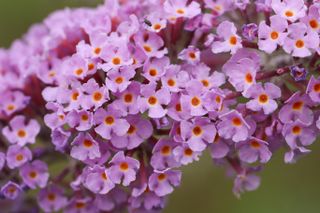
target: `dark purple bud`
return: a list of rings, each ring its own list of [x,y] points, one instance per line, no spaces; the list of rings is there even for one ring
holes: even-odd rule
[[[246,24],[242,26],[242,34],[247,40],[252,41],[256,38],[257,38],[258,32],[258,26],[254,23],[249,23],[251,24]]]
[[[307,74],[307,70],[304,68],[302,68],[298,66],[291,66],[290,69],[290,73],[292,77],[293,77],[295,81],[302,81],[306,79]]]

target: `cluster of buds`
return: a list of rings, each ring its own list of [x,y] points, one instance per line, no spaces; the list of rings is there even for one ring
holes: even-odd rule
[[[316,141],[320,127],[319,110],[320,96],[319,59],[320,3],[300,0],[260,0],[251,2],[247,0],[108,0],[96,8],[67,9],[55,12],[46,18],[42,23],[34,25],[23,38],[15,41],[10,48],[0,50],[0,182],[2,202],[12,208],[28,211],[36,211],[40,208],[45,212],[63,211],[67,213],[78,212],[94,213],[107,211],[118,212],[157,212],[164,208],[166,199],[181,182],[181,167],[198,160],[207,149],[214,162],[225,167],[234,181],[234,192],[238,197],[242,192],[256,189],[261,182],[257,174],[277,150],[283,147],[286,151],[284,158],[285,163],[294,163],[300,156],[310,152],[309,146]],[[37,195],[28,192],[36,190]]]

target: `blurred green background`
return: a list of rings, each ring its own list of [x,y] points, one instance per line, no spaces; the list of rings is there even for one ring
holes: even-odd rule
[[[220,213],[294,213],[316,213],[320,212],[320,175],[319,164],[320,146],[318,142],[311,146],[313,152],[299,160],[295,165],[287,165],[283,163],[284,149],[277,153],[268,164],[261,174],[262,180],[262,185],[257,191],[245,193],[239,200],[232,193],[232,180],[225,177],[225,169],[214,166],[207,152],[198,163],[197,162],[184,168],[182,185],[171,195],[165,213],[185,212],[207,213],[215,212]],[[0,46],[4,47],[8,47],[13,40],[22,36],[27,30],[32,23],[40,22],[44,18],[51,12],[59,8],[83,6],[94,6],[103,1],[87,0],[0,0]]]

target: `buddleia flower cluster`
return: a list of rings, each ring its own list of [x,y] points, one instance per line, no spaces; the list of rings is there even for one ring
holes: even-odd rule
[[[182,176],[181,167],[198,160],[207,150],[215,163],[226,168],[230,177],[234,179],[233,193],[238,196],[245,191],[255,190],[260,184],[258,173],[280,147],[285,150],[284,161],[291,164],[310,151],[310,145],[316,141],[320,129],[319,109],[320,97],[319,58],[320,3],[316,1],[284,0],[106,0],[104,4],[94,8],[65,9],[54,12],[41,23],[35,25],[20,39],[13,42],[10,49],[0,49],[0,169],[1,201],[15,211],[44,212],[62,211],[68,213],[123,212],[159,212],[164,208],[168,196],[180,185]]]

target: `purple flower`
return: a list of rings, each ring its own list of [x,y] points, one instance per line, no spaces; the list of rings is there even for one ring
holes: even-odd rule
[[[234,194],[238,197],[240,197],[240,194],[244,192],[245,191],[252,191],[258,188],[260,184],[260,178],[257,176],[253,174],[238,174],[234,181],[234,185],[233,190]]]
[[[173,187],[176,187],[180,185],[181,177],[181,172],[177,170],[168,170],[160,173],[158,172],[154,172],[149,178],[149,184],[150,190],[154,191],[156,195],[161,196],[159,197],[164,196],[173,192]]]
[[[268,147],[268,143],[267,142],[254,137],[250,137],[249,139],[243,142],[238,143],[237,146],[239,156],[240,160],[241,160],[248,163],[255,163],[259,158],[261,163],[265,163],[269,161],[271,157],[272,153],[270,151]]]
[[[189,5],[187,0],[166,0],[164,3],[164,10],[169,20],[175,22],[176,19],[181,17],[186,18],[192,18],[197,15],[201,13],[200,4],[194,1],[192,1]]]
[[[125,135],[128,130],[130,126],[128,122],[124,119],[121,118],[122,114],[121,111],[115,109],[111,107],[109,107],[107,111],[102,108],[100,108],[95,112],[94,117],[94,121],[96,125],[98,125],[95,129],[96,132],[102,137],[106,139],[111,139],[113,134],[120,136],[121,136]]]
[[[123,190],[119,188],[113,188],[109,193],[101,195],[102,194],[97,194],[95,197],[94,204],[99,210],[104,211],[116,211],[123,207],[126,203],[128,199],[127,193]]]
[[[317,32],[319,32],[320,26],[320,17],[319,8],[319,4],[314,4],[310,6],[308,10],[308,14],[305,16],[301,18],[301,22],[305,23],[308,27],[308,28]]]
[[[283,49],[288,53],[295,57],[306,57],[311,55],[312,54],[310,50],[311,49],[316,49],[319,45],[319,38],[318,34],[314,31],[313,31],[308,30],[306,25],[302,23],[293,23],[295,24],[291,24],[288,28],[288,36],[284,42]]]
[[[134,36],[134,40],[137,46],[141,48],[146,56],[150,58],[153,57],[160,58],[164,56],[167,52],[167,49],[165,48],[161,49],[164,45],[164,43],[161,37],[160,38],[157,34],[150,32],[142,33],[144,32],[139,32]]]
[[[151,191],[147,183],[143,183],[141,187],[136,187],[132,189],[132,195],[129,199],[129,201],[132,207],[136,209],[142,207],[147,210],[150,211],[153,209],[163,208],[164,206],[164,197],[159,197],[159,196],[154,193],[156,192]]]
[[[10,145],[8,149],[6,154],[6,158],[7,164],[10,169],[13,169],[21,166],[32,159],[32,153],[29,148],[25,147],[21,147],[20,145]]]
[[[161,77],[161,82],[164,88],[166,88],[170,90],[170,92],[178,92],[182,90],[189,79],[189,74],[181,69],[181,67],[177,65],[169,65],[166,69],[166,70],[165,74]]]
[[[184,49],[179,53],[178,58],[187,62],[190,64],[197,64],[200,60],[200,53],[199,49],[193,46],[189,46],[188,48]]]
[[[232,7],[233,2],[229,0],[218,0],[214,1],[210,0],[204,0],[205,4],[205,7],[212,10],[212,13],[217,16],[221,15],[225,12],[228,11],[233,8]]]
[[[250,24],[246,24],[242,26],[242,32],[243,38],[244,36],[247,40],[252,41],[256,38],[257,38],[258,34],[258,26],[254,23],[248,23]]]
[[[49,180],[48,165],[43,162],[39,160],[32,161],[34,162],[24,164],[20,169],[20,176],[25,184],[32,189],[36,189],[37,186],[41,188],[44,188],[47,184],[48,178]]]
[[[129,50],[128,52],[128,47],[124,44],[111,44],[113,45],[108,45],[103,48],[100,57],[106,62],[98,66],[100,67],[103,71],[108,72],[112,69],[117,69],[123,66],[127,66],[132,64],[133,62],[133,58],[132,60]]]
[[[152,58],[146,61],[143,68],[143,73],[142,75],[151,82],[153,82],[158,80],[164,75],[169,64],[169,58],[167,57],[163,57],[161,58]]]
[[[92,198],[88,197],[80,198],[82,197],[74,197],[74,198],[70,200],[68,204],[63,211],[66,213],[94,213],[98,212],[97,206],[93,205],[93,201]]]
[[[99,144],[92,138],[90,134],[86,133],[79,133],[77,137],[75,138],[71,144],[72,148],[71,149],[70,155],[74,158],[79,160],[84,161],[91,159],[99,158],[101,155],[99,148]]]
[[[2,130],[3,135],[8,139],[10,143],[14,144],[16,143],[21,146],[23,146],[28,143],[32,143],[31,144],[35,143],[35,139],[38,134],[40,131],[40,126],[36,120],[32,119],[27,122],[26,123],[26,118],[23,116],[16,116],[9,122],[9,126],[4,127]]]
[[[24,94],[18,91],[14,91],[16,92],[7,92],[1,93],[2,100],[1,101],[0,106],[0,110],[5,112],[5,114],[9,116],[13,114],[15,112],[19,111],[24,108],[26,107],[30,100],[30,97],[25,96]]]
[[[235,52],[242,47],[241,41],[242,42],[241,38],[236,34],[237,30],[237,29],[234,24],[234,23],[227,21],[222,21],[217,28],[217,35],[223,39],[223,41],[214,41],[212,45],[212,52],[215,53],[227,52],[231,51],[231,54],[237,53]]]
[[[93,123],[93,114],[90,112],[84,110],[80,111],[73,110],[67,114],[67,116],[66,120],[70,127],[74,128],[79,131],[84,131],[88,130],[92,127]]]
[[[306,80],[307,74],[307,70],[304,68],[303,67],[301,68],[298,66],[291,66],[290,69],[290,73],[292,77],[293,77],[295,81],[301,81]]]
[[[299,93],[301,92],[295,92],[289,99],[285,101],[285,105],[280,109],[279,114],[279,119],[280,119],[282,123],[288,123],[292,121],[294,121],[298,119],[302,121],[304,123],[309,124],[313,122],[313,118],[314,118],[312,110],[308,107],[312,106],[312,103],[308,95],[304,94]]]
[[[156,170],[164,170],[168,168],[173,168],[179,166],[179,164],[175,159],[173,152],[173,149],[178,145],[173,140],[169,139],[160,139],[156,144],[153,149],[152,152],[152,156],[150,160],[150,163],[152,167]]]
[[[249,97],[254,99],[246,103],[246,107],[254,111],[260,111],[262,108],[265,114],[269,114],[273,112],[277,109],[278,105],[276,101],[272,99],[280,98],[281,96],[281,89],[272,83],[265,83],[263,88],[262,83],[258,83],[247,90],[246,97]]]
[[[53,111],[53,112],[44,116],[44,121],[47,126],[51,129],[55,129],[58,127],[63,126],[66,122],[66,116],[63,107],[56,103],[50,102],[46,104],[46,108],[49,110]]]
[[[292,149],[285,153],[285,155],[284,159],[285,163],[295,163],[298,157],[302,157],[300,156],[305,155],[311,152],[312,151],[303,147],[297,147],[294,149]]]
[[[176,146],[173,151],[173,154],[176,162],[180,163],[182,165],[186,165],[192,163],[193,161],[197,161],[199,160],[199,156],[203,153],[199,151],[193,151],[189,146],[189,145],[184,143],[184,144]]]
[[[186,111],[190,112],[190,115],[195,116],[201,116],[206,115],[207,111],[204,106],[205,99],[205,95],[203,87],[203,84],[196,80],[193,80],[188,82],[186,88],[187,94],[181,96],[181,104],[182,108],[186,109]]]
[[[126,120],[127,120],[130,125],[130,126],[125,135],[121,136],[114,135],[112,138],[111,142],[113,146],[120,149],[124,148],[129,149],[133,149],[139,146],[143,141],[147,139],[152,135],[153,129],[152,125],[150,121],[142,118],[138,115],[129,115]]]
[[[64,196],[63,195],[63,190],[59,187],[54,185],[50,185],[45,188],[40,190],[37,197],[38,203],[41,208],[44,212],[55,212],[60,210],[66,206],[67,202],[67,198]]]
[[[85,94],[81,97],[82,101],[81,105],[83,109],[90,109],[92,108],[97,109],[101,106],[108,100],[109,100],[109,93],[106,87],[104,86],[100,87],[98,83],[93,79],[91,79],[82,85],[82,89]]]
[[[51,133],[52,142],[55,147],[56,150],[59,151],[64,152],[64,148],[65,148],[69,138],[71,134],[72,133],[64,131],[60,128],[56,128],[58,129],[54,129]]]
[[[284,41],[287,36],[286,30],[288,26],[287,20],[286,20],[280,16],[276,15],[270,17],[270,21],[271,23],[270,27],[267,25],[265,21],[260,22],[259,27],[258,35],[259,39],[258,43],[259,47],[259,49],[264,51],[270,54],[271,53],[276,50],[278,45],[283,45]]]
[[[271,6],[277,15],[281,16],[292,22],[294,22],[298,19],[304,17],[307,9],[303,0],[272,0]]]
[[[234,86],[237,91],[242,91],[245,93],[251,86],[255,84],[256,80],[256,73],[258,68],[253,60],[252,60],[248,58],[243,58],[238,61],[238,63],[231,63],[224,66],[223,69],[226,73],[226,74],[229,78],[229,82]]]
[[[167,109],[164,109],[162,105],[166,105],[169,104],[170,100],[170,93],[167,89],[163,88],[159,90],[155,91],[156,84],[151,83],[141,88],[141,93],[143,97],[139,97],[138,102],[140,106],[140,112],[142,113],[148,110],[148,115],[152,118],[161,118],[165,116],[167,112]]]
[[[231,139],[235,142],[237,142],[245,140],[250,136],[250,129],[251,127],[249,125],[239,112],[235,110],[231,110],[231,111],[224,114],[219,117],[222,120],[217,124],[218,133],[220,136],[226,139]]]
[[[116,92],[122,92],[127,89],[127,87],[131,84],[130,79],[134,77],[135,73],[135,71],[134,70],[130,68],[125,67],[117,70],[112,70],[108,72],[106,80],[106,85],[109,90],[115,93]]]
[[[214,159],[219,159],[224,157],[229,153],[230,149],[229,145],[230,143],[230,141],[228,141],[222,138],[217,134],[216,134],[215,138],[212,144],[209,145],[211,157]],[[233,143],[232,140],[231,143]]]
[[[126,90],[121,93],[118,94],[118,99],[117,99],[112,103],[114,107],[122,111],[124,115],[129,114],[137,114],[139,111],[139,106],[137,103],[137,98],[139,97],[140,93],[140,83],[137,82],[133,80]]]
[[[144,26],[144,28],[150,31],[158,33],[159,32],[167,26],[167,22],[161,15],[156,12],[155,12],[145,17]]]
[[[302,146],[307,146],[313,143],[316,139],[316,134],[314,130],[314,128],[309,125],[304,123],[298,119],[296,121],[288,123],[285,124],[282,131],[282,135],[283,135],[287,143],[291,149],[295,149],[300,146],[298,145],[299,141]]]
[[[312,101],[315,101],[313,102],[319,103],[320,101],[320,78],[317,79],[312,75],[309,81],[306,92],[308,94]]]
[[[140,165],[139,161],[131,157],[129,157],[125,156],[123,151],[122,151],[120,152],[119,152],[114,156],[110,162],[111,166],[108,170],[110,178],[114,183],[118,184],[122,183],[124,186],[128,186],[130,183],[136,179],[136,175],[138,168],[139,170]]]
[[[210,120],[205,118],[196,118],[193,122],[183,121],[182,121],[180,125],[181,131],[181,135],[182,139],[186,142],[193,151],[202,151],[206,148],[208,143],[212,143],[214,140],[216,133],[216,129],[214,124],[211,124]]]
[[[20,186],[14,182],[10,181],[9,180],[6,184],[1,187],[1,193],[6,199],[15,200],[20,194],[22,190]]]
[[[103,194],[107,194],[110,190],[114,188],[115,186],[114,182],[111,179],[109,170],[105,169],[105,167],[96,165],[92,167],[86,167],[83,172],[81,176],[82,176],[82,181],[84,186],[94,193]]]

